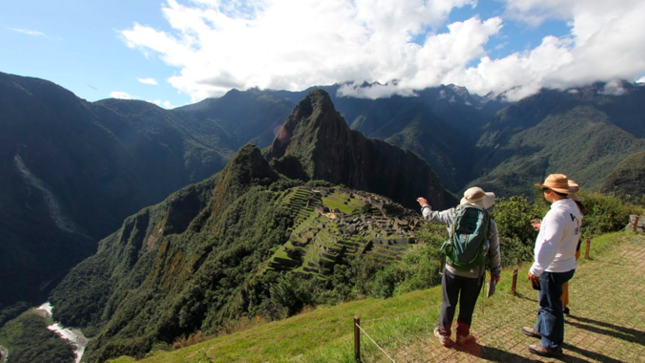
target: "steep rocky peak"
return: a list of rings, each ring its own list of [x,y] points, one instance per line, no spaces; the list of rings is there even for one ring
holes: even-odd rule
[[[328,137],[338,137],[340,133],[349,133],[350,130],[341,115],[337,112],[331,99],[328,93],[321,89],[315,89],[307,94],[302,101],[300,101],[286,121],[274,140],[269,156],[275,158],[279,158],[285,155],[288,148],[298,154],[300,149],[312,148],[318,139]]]
[[[213,198],[216,206],[216,210],[223,210],[232,202],[252,187],[258,185],[268,185],[278,180],[279,176],[269,165],[262,155],[259,149],[253,144],[248,143],[241,148],[222,171],[219,177]]]
[[[222,174],[229,178],[233,177],[236,179],[230,181],[240,184],[246,184],[261,180],[267,179],[271,182],[276,181],[278,177],[277,173],[272,169],[262,155],[260,151],[255,144],[250,143],[243,146],[233,157],[224,169]]]
[[[295,116],[293,120],[296,126],[302,126],[296,128],[319,128],[325,126],[331,122],[347,126],[340,115],[336,110],[332,101],[328,93],[321,89],[317,89],[310,92],[297,106],[292,115]],[[290,116],[289,121],[293,119]]]

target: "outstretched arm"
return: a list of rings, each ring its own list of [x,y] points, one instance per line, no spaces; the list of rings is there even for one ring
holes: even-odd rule
[[[446,225],[450,228],[454,222],[455,213],[454,208],[452,208],[442,211],[433,211],[430,206],[426,198],[420,197],[416,199],[421,207],[421,211],[424,218],[429,221],[433,221],[433,220]]]

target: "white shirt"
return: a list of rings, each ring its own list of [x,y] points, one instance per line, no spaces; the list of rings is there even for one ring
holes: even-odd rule
[[[575,202],[569,199],[562,199],[553,203],[549,211],[545,216],[542,221],[540,230],[536,240],[534,251],[535,261],[530,269],[530,273],[536,276],[540,276],[544,271],[557,273],[562,272],[566,272],[575,269],[577,265],[575,257],[576,249],[580,236],[580,229],[582,222],[582,216]]]

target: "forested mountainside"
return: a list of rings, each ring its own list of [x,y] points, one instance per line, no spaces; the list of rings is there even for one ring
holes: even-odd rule
[[[260,134],[283,122],[292,107],[287,101],[268,95],[248,95],[236,101],[233,94],[196,111],[167,111],[147,102],[111,99],[90,103],[78,98],[70,92],[48,81],[0,73],[0,184],[4,192],[0,196],[0,232],[3,238],[0,248],[0,278],[2,282],[0,298],[0,324],[10,315],[31,304],[42,302],[51,288],[77,263],[95,251],[97,241],[116,230],[125,218],[144,207],[158,202],[183,186],[200,181],[221,170],[249,135],[240,135],[235,115],[247,117]],[[263,115],[261,120],[253,119],[253,115]]]
[[[600,190],[603,193],[613,193],[617,195],[629,195],[635,198],[643,198],[645,195],[645,151],[636,153],[630,155],[621,162],[616,167],[606,179]]]
[[[87,334],[93,336],[85,360],[94,362],[121,355],[143,356],[156,342],[172,342],[181,335],[199,331],[216,332],[225,321],[255,314],[271,318],[298,311],[302,298],[275,293],[279,286],[292,284],[296,276],[309,275],[305,280],[333,290],[331,278],[339,266],[347,266],[354,257],[372,253],[375,259],[385,261],[398,258],[402,252],[414,245],[414,228],[418,222],[418,215],[385,197],[335,186],[324,180],[307,184],[285,177],[274,170],[254,145],[245,145],[222,172],[204,181],[176,192],[165,201],[128,218],[119,230],[102,241],[98,252],[74,268],[51,295],[55,318],[64,324],[84,327]],[[328,99],[321,92],[312,92],[293,113],[297,114],[306,103],[321,117],[318,124],[303,133],[294,133],[292,140],[309,139],[325,134],[325,124],[338,122],[326,116]],[[437,205],[455,200],[446,200],[447,192],[437,184],[428,198]],[[309,118],[289,119],[284,128],[288,130],[291,122],[307,124]],[[324,146],[315,142],[309,145],[314,149]],[[325,163],[325,159],[314,159],[319,163]]]
[[[4,192],[0,196],[0,228],[3,238],[0,248],[0,279],[2,283],[1,306],[5,307],[19,301],[35,302],[44,298],[51,287],[65,275],[70,268],[95,250],[97,240],[119,227],[124,217],[147,205],[157,202],[179,187],[202,179],[224,165],[223,157],[213,150],[193,141],[184,131],[175,126],[165,111],[153,105],[140,101],[121,102],[113,100],[92,104],[75,97],[72,93],[44,80],[0,74],[0,183]]]
[[[598,191],[608,177],[619,163],[633,153],[645,150],[645,87],[622,83],[619,95],[609,94],[604,84],[597,84],[582,88],[565,91],[545,90],[538,94],[522,100],[500,111],[484,128],[483,133],[477,144],[477,154],[481,156],[474,161],[476,179],[470,182],[495,191],[500,195],[526,194],[531,184],[553,172],[564,172],[589,190]]]

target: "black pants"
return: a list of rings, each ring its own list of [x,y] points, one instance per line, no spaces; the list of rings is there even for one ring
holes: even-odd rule
[[[458,301],[460,305],[459,315],[457,319],[457,335],[464,336],[468,335],[472,321],[472,317],[475,305],[483,283],[483,278],[470,278],[454,275],[446,270],[443,275],[442,282],[443,299],[439,322],[439,330],[442,335],[450,336],[451,332],[451,327]]]

